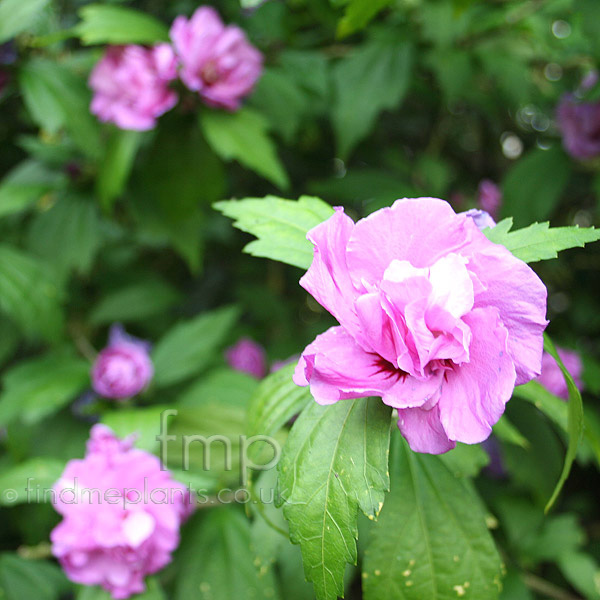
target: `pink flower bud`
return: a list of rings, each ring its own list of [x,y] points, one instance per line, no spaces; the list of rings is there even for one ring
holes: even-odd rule
[[[484,178],[479,185],[479,192],[478,203],[480,208],[491,216],[494,220],[497,219],[498,213],[502,203],[502,193],[498,186],[492,181]]]
[[[208,105],[227,109],[233,111],[239,108],[242,99],[251,92],[262,71],[262,55],[248,40],[243,30],[236,26],[225,26],[216,11],[212,7],[204,6],[197,9],[190,19],[180,16],[175,19],[170,32],[170,36],[181,63],[180,78],[190,90],[197,91]]]
[[[134,45],[109,47],[104,56],[96,65],[91,74],[89,83],[94,93],[90,111],[104,122],[112,122],[122,129],[137,130],[150,130],[156,125],[156,118],[173,108],[177,101],[177,94],[168,87],[169,82],[176,78],[176,59],[173,51],[169,44],[165,43],[149,48]]]
[[[92,429],[85,458],[69,460],[61,477],[54,487],[52,501],[63,519],[51,533],[52,550],[71,581],[86,585],[100,585],[116,599],[124,599],[145,590],[144,577],[160,570],[171,561],[171,554],[178,547],[180,525],[190,512],[192,502],[185,486],[173,480],[168,470],[162,470],[158,458],[144,451],[133,448],[133,438],[120,439],[105,425],[95,425]]]
[[[92,370],[92,385],[95,392],[107,398],[122,399],[136,395],[145,388],[152,378],[153,374],[153,365],[149,355],[150,344],[126,334],[121,326],[112,326],[110,333],[108,346],[99,353]]]
[[[258,379],[262,379],[266,375],[267,369],[266,358],[264,348],[249,338],[241,338],[235,345],[227,349],[225,355],[229,366],[235,370],[247,373]]]

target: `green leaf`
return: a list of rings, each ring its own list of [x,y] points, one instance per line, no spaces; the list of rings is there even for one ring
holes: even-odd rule
[[[0,424],[5,425],[17,417],[25,423],[32,424],[59,410],[81,392],[89,383],[90,366],[86,361],[67,353],[48,354],[42,357],[21,362],[3,375],[3,390],[0,396]]]
[[[393,36],[377,38],[360,47],[336,65],[333,74],[336,93],[336,99],[333,109],[333,124],[337,140],[338,151],[342,159],[346,158],[359,141],[367,135],[373,126],[378,115],[383,110],[390,110],[398,108],[407,91],[411,76],[413,57],[413,49],[409,43],[394,32]]]
[[[148,14],[124,7],[98,4],[91,4],[80,9],[79,14],[82,20],[75,28],[75,34],[79,36],[84,44],[88,45],[95,44],[150,44],[162,41],[168,41],[168,29],[165,25]]]
[[[188,600],[195,598],[206,600],[226,600],[251,598],[255,600],[275,600],[278,596],[272,577],[259,578],[258,572],[253,563],[253,556],[250,550],[250,523],[238,509],[231,507],[219,507],[195,518],[185,530],[177,561],[180,569],[174,596],[175,600]]]
[[[128,208],[134,211],[140,233],[144,242],[156,240],[160,244],[170,244],[186,261],[192,272],[197,272],[201,264],[203,237],[204,214],[202,208],[223,197],[225,180],[222,163],[203,138],[198,128],[171,115],[165,115],[163,127],[159,128],[148,151],[134,173],[129,188],[133,196],[128,199]]]
[[[469,445],[459,443],[455,448],[440,456],[440,458],[455,477],[476,477],[483,468],[489,464],[490,458],[487,452],[478,444]]]
[[[44,10],[49,3],[49,0],[0,0],[0,43],[7,41],[29,28],[38,20],[40,12]]]
[[[191,384],[179,397],[177,401],[177,407],[197,407],[205,404],[218,403],[239,407],[246,407],[249,400],[255,392],[259,384],[255,378],[245,373],[226,368],[222,368],[214,371]]]
[[[493,432],[500,440],[520,447],[525,449],[529,446],[529,442],[521,433],[508,419],[504,414],[497,423],[493,427]]]
[[[238,310],[234,307],[227,307],[202,314],[188,321],[180,323],[174,327],[158,342],[152,354],[155,370],[154,383],[158,386],[165,386],[179,382],[200,371],[207,366],[213,360],[238,317]]]
[[[96,183],[96,189],[101,205],[105,209],[110,209],[117,198],[121,195],[127,182],[138,149],[143,137],[142,133],[137,131],[130,131],[113,128],[109,137],[103,159],[100,165]]]
[[[33,160],[26,160],[13,169],[2,181],[0,185],[0,217],[21,212],[35,202],[41,199],[44,194],[62,187],[66,181],[65,175],[50,170],[40,163]]]
[[[542,223],[535,223],[527,227],[514,231],[510,231],[512,224],[512,217],[503,220],[492,229],[487,228],[483,231],[490,241],[505,246],[518,258],[528,263],[557,258],[559,251],[576,247],[582,247],[587,243],[600,240],[600,231],[592,227],[582,229],[578,226],[564,227],[550,227],[548,222]]]
[[[260,384],[250,401],[248,408],[248,436],[259,435],[257,434],[272,436],[276,433],[293,417],[302,411],[310,402],[314,402],[308,388],[296,386],[292,379],[295,365],[288,365],[267,376]]]
[[[571,376],[558,355],[554,345],[549,337],[544,335],[544,350],[554,358],[562,372],[569,391],[569,399],[566,407],[567,411],[567,419],[566,430],[568,434],[568,447],[562,472],[550,499],[546,504],[545,511],[547,512],[551,509],[559,495],[562,488],[569,475],[572,464],[576,457],[579,444],[584,434],[584,415],[581,395]],[[522,389],[532,390],[535,394],[535,404],[545,412],[552,410],[555,414],[559,409],[555,403],[548,403],[548,396],[554,397],[536,382],[530,382],[524,386],[520,386],[515,389],[515,394],[527,397],[528,392]],[[555,421],[559,417],[552,417]],[[542,405],[543,399],[547,401]]]
[[[571,584],[576,589],[588,600],[600,600],[600,567],[593,557],[582,552],[570,552],[562,555],[558,561],[559,566],[564,576]]]
[[[569,179],[571,170],[570,161],[558,145],[548,150],[535,149],[519,160],[508,172],[503,182],[503,191],[502,214],[508,216],[512,216],[519,227],[529,223],[548,218],[552,214]]]
[[[271,196],[260,199],[250,198],[239,201],[234,200],[215,203],[214,207],[226,216],[235,220],[234,226],[241,230],[255,235],[258,239],[249,243],[243,250],[254,256],[265,257],[306,269],[310,266],[313,256],[313,246],[305,237],[308,231],[328,218],[333,214],[333,208],[318,198],[303,196],[297,201],[283,199]]]
[[[28,248],[43,261],[51,265],[60,275],[67,274],[72,270],[85,274],[91,269],[94,259],[102,241],[102,224],[96,205],[88,198],[82,197],[66,196],[61,198],[47,210],[36,215],[31,224],[28,234]]]
[[[498,596],[501,586],[501,561],[486,524],[480,501],[470,485],[460,478],[455,477],[440,457],[411,452],[404,440],[393,445],[391,490],[379,520],[373,527],[363,562],[363,588],[365,600],[438,600],[455,598],[495,600]]]
[[[63,64],[50,59],[36,57],[28,61],[22,68],[20,74],[20,83],[25,103],[33,120],[43,129],[50,133],[56,133],[63,127],[67,130],[73,141],[83,153],[94,159],[98,159],[101,153],[100,132],[99,124],[89,109],[91,94],[83,77]]]
[[[279,475],[277,504],[282,506],[289,525],[291,542],[301,545],[306,579],[313,583],[317,600],[334,600],[343,593],[343,580],[346,563],[355,564],[357,559],[356,545],[358,508],[371,519],[375,519],[383,506],[384,493],[389,487],[388,459],[391,410],[376,398],[343,401],[326,407],[310,402],[293,426],[286,443],[278,467]]]
[[[155,452],[159,448],[159,443],[155,437],[161,433],[161,413],[169,407],[166,406],[153,406],[144,408],[120,409],[104,413],[102,417],[102,422],[113,430],[117,436],[123,438],[132,434],[136,435],[135,447],[151,452]]]
[[[13,554],[5,553],[0,556],[0,596],[5,600],[22,600],[26,599],[45,600],[56,600],[70,588],[61,570],[54,564],[46,561],[25,559]]]
[[[232,114],[221,111],[204,111],[201,115],[201,123],[204,134],[208,142],[216,153],[226,161],[235,160],[264,177],[280,188],[285,189],[289,187],[289,181],[284,168],[277,155],[275,145],[267,133],[267,121],[261,114],[248,108],[244,108]]]
[[[44,494],[45,490],[51,489],[54,484],[60,477],[65,465],[64,461],[49,457],[37,457],[8,468],[3,468],[0,478],[0,505],[11,506],[18,504],[35,502],[39,501],[51,500],[49,494]],[[28,495],[27,486],[31,491]]]
[[[47,339],[55,339],[59,337],[63,326],[63,316],[60,304],[62,297],[62,291],[47,267],[35,259],[9,246],[0,246],[0,309],[16,322],[26,335],[32,338],[41,336]]]
[[[94,308],[89,317],[91,323],[98,325],[111,323],[116,321],[125,322],[134,322],[143,321],[153,316],[167,311],[180,300],[181,296],[175,288],[165,281],[157,277],[153,276],[133,284],[124,286],[106,294]]]
[[[346,8],[344,16],[338,23],[337,32],[337,37],[345,37],[363,28],[382,10],[393,2],[393,0],[350,0]]]

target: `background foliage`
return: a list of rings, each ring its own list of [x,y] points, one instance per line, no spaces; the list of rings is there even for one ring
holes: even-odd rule
[[[597,498],[600,421],[596,396],[600,390],[599,246],[562,253],[559,259],[533,265],[549,288],[550,334],[560,345],[577,349],[585,360],[585,443],[579,448],[574,469],[554,510],[543,515],[564,463],[568,407],[534,384],[518,390],[496,435],[505,471],[501,480],[483,467],[490,461],[482,447],[462,447],[440,458],[412,454],[392,429],[389,482],[385,450],[371,444],[361,450],[353,429],[362,418],[376,440],[386,436],[389,413],[374,401],[345,402],[334,409],[347,415],[344,452],[372,453],[368,460],[370,497],[352,497],[343,491],[365,487],[361,469],[347,471],[340,482],[339,467],[346,455],[328,446],[340,415],[324,414],[289,382],[290,367],[260,383],[245,374],[229,371],[222,354],[242,334],[265,345],[270,360],[288,359],[331,323],[330,317],[296,285],[301,269],[240,254],[250,236],[237,232],[220,212],[236,219],[240,228],[266,236],[248,249],[255,256],[268,256],[305,267],[311,251],[301,231],[277,239],[277,231],[252,229],[263,212],[286,221],[282,205],[256,203],[255,213],[236,214],[236,204],[215,204],[224,199],[307,195],[345,206],[357,218],[405,196],[439,196],[451,200],[458,211],[475,205],[478,185],[484,177],[501,183],[504,215],[518,228],[549,219],[553,226],[598,224],[600,162],[577,163],[563,151],[553,115],[559,98],[579,85],[600,58],[600,5],[595,0],[252,0],[214,2],[226,22],[238,22],[265,55],[267,68],[243,109],[234,114],[204,108],[190,93],[150,133],[128,132],[99,124],[89,111],[88,73],[108,43],[151,43],[165,38],[174,16],[191,13],[198,6],[189,0],[92,3],[68,0],[0,0],[0,70],[10,78],[0,95],[0,488],[22,489],[27,476],[48,487],[60,474],[67,459],[82,456],[91,418],[101,419],[123,435],[137,430],[141,446],[154,451],[159,411],[166,406],[181,408],[170,432],[289,435],[286,424],[306,404],[308,407],[293,427],[279,468],[279,490],[305,502],[314,486],[325,481],[334,494],[330,514],[318,495],[307,508],[310,518],[304,526],[271,504],[230,505],[202,510],[184,528],[181,548],[171,566],[150,581],[145,598],[332,598],[346,590],[347,597],[367,600],[471,597],[480,600],[497,597],[502,579],[504,600],[600,598],[600,515]],[[59,518],[48,504],[27,504],[23,494],[10,502],[0,493],[0,595],[8,599],[105,598],[98,589],[75,589],[48,556],[48,534]],[[156,372],[152,387],[126,407],[88,397],[90,360],[106,341],[108,325],[118,320],[136,335],[152,341]],[[322,470],[298,487],[285,466],[308,458],[294,444],[310,431],[318,443]],[[236,485],[239,474],[215,467],[209,473],[201,469],[201,456],[193,457],[193,471],[181,475],[212,491]],[[326,218],[330,209],[310,196],[302,199],[304,230]],[[314,549],[309,542],[320,519],[332,518],[324,546]],[[254,479],[253,490],[273,490],[277,476],[274,470]]]

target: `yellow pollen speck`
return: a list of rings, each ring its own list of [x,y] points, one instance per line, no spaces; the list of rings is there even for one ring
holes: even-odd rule
[[[496,529],[499,525],[497,520],[494,516],[490,515],[487,515],[485,519],[486,525],[489,529]]]
[[[410,576],[411,572],[411,570],[410,569],[406,569],[402,574],[405,578],[406,577]]]
[[[470,581],[469,583],[468,581],[464,583],[463,587],[466,589],[468,589],[470,586]]]
[[[413,582],[411,580],[407,580],[409,581],[406,581],[405,585],[407,586],[405,587],[409,587],[413,585]]]
[[[415,565],[415,560],[413,559],[412,558],[409,562],[409,566],[411,566],[411,567]]]
[[[376,520],[375,519],[373,515],[369,514],[368,516],[367,514],[367,518],[372,521]]]
[[[363,579],[367,579],[368,577],[368,573],[364,572],[362,574]]]
[[[460,560],[458,555],[454,555],[453,559],[455,563],[456,562],[460,562],[458,561]]]
[[[465,591],[464,587],[461,585],[457,585],[452,588],[456,591],[456,592],[459,597],[460,597],[464,596],[466,592]]]
[[[381,575],[381,571],[379,570],[375,570],[374,572],[375,576],[379,576]]]

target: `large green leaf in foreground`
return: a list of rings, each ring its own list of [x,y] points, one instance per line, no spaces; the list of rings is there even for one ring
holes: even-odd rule
[[[326,407],[313,403],[309,404],[293,426],[279,462],[278,503],[283,505],[284,515],[288,521],[291,541],[301,546],[306,578],[313,583],[317,600],[334,600],[343,594],[343,578],[347,562],[355,565],[357,558],[356,544],[358,508],[371,519],[375,519],[383,506],[384,493],[389,487],[388,459],[391,409],[376,398],[343,401]]]
[[[365,600],[449,600],[459,598],[478,600],[493,600],[498,597],[501,586],[502,565],[492,538],[487,529],[480,502],[468,482],[454,475],[447,465],[437,456],[413,453],[402,439],[394,447],[391,462],[391,489],[378,522],[374,525],[363,563],[363,588]]]

